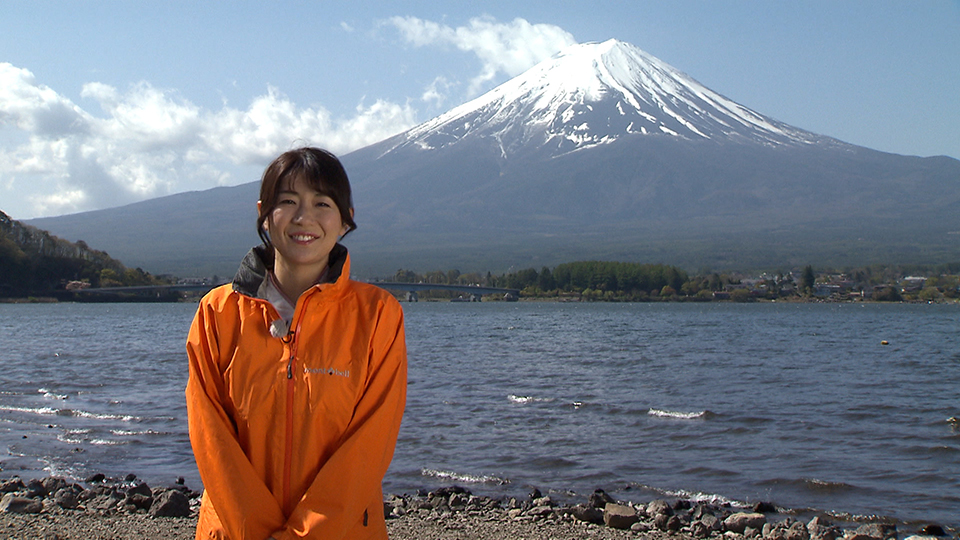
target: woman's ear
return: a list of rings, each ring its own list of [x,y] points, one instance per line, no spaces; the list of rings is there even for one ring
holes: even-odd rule
[[[340,237],[344,236],[350,229],[349,224],[345,223],[342,223],[342,229],[340,235]],[[349,208],[349,213],[352,220],[354,217],[354,208]]]
[[[262,201],[257,201],[257,219],[263,217],[263,203]],[[268,218],[263,221],[263,230],[267,231],[268,235],[270,232],[270,219]]]

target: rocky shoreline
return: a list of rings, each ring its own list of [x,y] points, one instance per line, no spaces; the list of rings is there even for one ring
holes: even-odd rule
[[[387,495],[384,505],[390,537],[395,540],[428,540],[503,539],[546,540],[550,539],[595,540],[643,539],[648,540],[756,539],[771,540],[926,540],[956,538],[957,532],[931,523],[911,532],[899,531],[896,524],[883,522],[857,523],[835,523],[824,516],[801,519],[768,503],[759,503],[750,508],[737,508],[682,499],[654,500],[642,504],[617,501],[599,489],[579,504],[559,504],[536,490],[525,498],[500,499],[474,495],[467,489],[455,486],[409,495]],[[91,540],[159,538],[193,539],[200,494],[183,485],[182,478],[173,486],[152,488],[132,474],[119,481],[99,474],[78,482],[56,477],[24,481],[17,477],[0,481],[0,539]]]

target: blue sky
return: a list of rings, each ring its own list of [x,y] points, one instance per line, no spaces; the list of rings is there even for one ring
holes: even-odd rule
[[[452,2],[244,2],[0,1],[0,209],[19,219],[105,208],[172,193],[254,181],[272,156],[296,144],[317,144],[342,154],[405,130],[504,82],[568,44],[617,39],[636,45],[737,102],[792,125],[877,150],[910,155],[960,155],[960,1],[915,1],[861,0],[792,2],[713,0],[553,2],[536,1]]]

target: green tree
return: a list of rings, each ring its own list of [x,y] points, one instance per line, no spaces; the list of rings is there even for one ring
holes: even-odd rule
[[[894,287],[884,287],[874,293],[873,298],[874,300],[884,302],[901,302],[903,299],[898,290]]]
[[[100,272],[99,281],[99,287],[117,287],[123,285],[120,275],[114,270],[110,268],[105,268]]]
[[[803,270],[801,275],[800,288],[803,293],[808,295],[812,293],[815,285],[815,275],[812,266],[807,265]]]
[[[394,276],[394,281],[402,283],[413,283],[417,281],[417,277],[415,273],[408,270],[398,269]]]
[[[543,291],[551,291],[557,288],[556,283],[553,277],[552,273],[549,268],[543,267],[540,272],[538,278],[538,284],[539,288]]]
[[[921,300],[927,302],[938,301],[943,296],[939,290],[935,287],[925,287],[919,292],[918,297]]]
[[[748,302],[752,300],[750,291],[741,288],[733,290],[730,294],[730,298],[735,302]]]

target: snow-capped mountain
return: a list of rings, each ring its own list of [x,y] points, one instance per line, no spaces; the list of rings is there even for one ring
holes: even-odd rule
[[[827,138],[795,128],[751,110],[707,88],[689,76],[632,45],[614,39],[605,42],[574,45],[487,93],[405,133],[398,146],[412,145],[425,150],[436,150],[473,137],[488,137],[498,141],[505,157],[521,149],[546,148],[560,152],[586,149],[632,135],[664,135],[682,139],[748,141],[774,145],[823,143]]]
[[[710,90],[687,75],[631,45],[613,41],[573,46],[487,93],[406,132],[342,157],[353,185],[358,229],[346,239],[359,275],[389,276],[399,268],[423,270],[501,271],[593,259],[668,263],[691,269],[791,268],[806,265],[955,261],[960,248],[960,163],[952,158],[899,156],[859,147],[784,124]],[[170,196],[114,209],[29,222],[69,240],[83,239],[131,266],[181,275],[228,274],[256,238],[251,211],[257,184]]]

